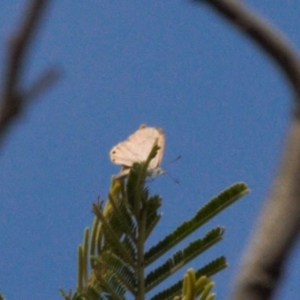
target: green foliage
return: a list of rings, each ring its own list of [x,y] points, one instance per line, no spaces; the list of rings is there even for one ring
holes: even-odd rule
[[[127,296],[131,299],[144,300],[147,294],[181,268],[185,266],[193,259],[211,247],[222,239],[225,230],[220,227],[214,228],[203,237],[199,238],[172,254],[157,266],[146,272],[146,268],[151,269],[152,264],[172,249],[176,245],[221,211],[244,195],[249,191],[244,183],[238,183],[228,188],[210,201],[189,220],[184,222],[163,239],[146,251],[145,246],[146,241],[157,225],[161,217],[159,210],[162,200],[159,196],[150,194],[146,186],[149,162],[155,157],[158,147],[154,146],[146,162],[134,164],[127,178],[112,178],[108,199],[104,205],[100,200],[92,206],[95,216],[91,229],[85,229],[83,242],[78,249],[78,273],[77,288],[74,294],[61,292],[66,300],[84,300],[104,299],[125,300]],[[152,297],[151,300],[182,299],[188,300],[197,299],[208,300],[213,299],[214,295],[210,293],[213,284],[209,278],[227,266],[226,259],[222,256],[207,264],[196,271],[189,269],[184,278],[170,287]]]
[[[202,268],[196,271],[195,274],[196,278],[198,279],[204,276],[205,277],[211,276],[215,274],[223,269],[227,267],[227,265],[226,260],[224,256],[221,257],[211,262]],[[185,281],[181,280],[176,283],[170,287],[152,297],[151,300],[171,300],[178,296],[176,295],[184,295],[183,286],[184,288],[184,282]]]
[[[198,279],[195,272],[193,269],[189,269],[185,275],[184,277],[182,294],[182,298],[185,300],[193,300],[197,298],[201,300],[207,300],[214,299],[215,295],[211,293],[210,293],[213,287],[214,287],[214,283],[207,277],[206,276],[202,276]],[[180,299],[180,297],[176,296],[178,297],[174,297],[174,300]]]

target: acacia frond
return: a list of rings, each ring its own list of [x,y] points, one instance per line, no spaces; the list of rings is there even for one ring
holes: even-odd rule
[[[123,256],[125,261],[131,265],[132,265],[133,267],[134,263],[133,259],[128,251],[128,249],[124,247],[124,246],[118,237],[118,233],[116,233],[110,225],[109,220],[106,219],[101,210],[97,205],[93,205],[94,211],[97,216],[101,221],[105,230],[104,234],[106,241],[109,245],[109,248],[113,251],[118,253]]]
[[[97,237],[99,233],[99,230],[100,222],[99,218],[95,217],[94,218],[93,223],[91,229],[90,249],[90,254],[89,252],[90,258],[90,263],[92,267],[93,263],[91,257],[93,257],[95,255],[97,242]]]
[[[158,209],[160,208],[162,200],[160,196],[156,195],[155,195],[151,197],[145,202],[145,229],[145,240],[147,240],[151,233],[154,228],[161,218],[161,213],[158,213]]]
[[[223,269],[225,269],[228,265],[224,256],[222,256],[218,258],[209,263],[202,268],[200,269],[196,272],[196,276],[197,278],[201,276],[206,276],[210,277],[217,273]]]
[[[118,225],[122,224],[121,229],[122,227],[122,233],[132,236],[130,237],[134,240],[136,236],[136,224],[133,222],[132,217],[127,207],[126,207],[124,199],[118,199],[116,202],[110,194],[109,196],[109,200],[111,203],[114,210],[114,216],[118,221]]]
[[[180,242],[198,228],[223,210],[237,200],[243,196],[248,192],[247,186],[243,183],[237,183],[222,192],[217,196],[210,201],[202,208],[195,214],[195,216],[188,221],[183,222],[177,229],[167,236],[161,241],[156,245],[151,248],[146,252],[145,256],[146,266],[153,262],[164,254],[170,249]]]
[[[200,278],[196,279],[196,275],[194,270],[190,267],[184,276],[182,293],[181,297],[177,296],[174,299],[194,300],[200,296],[199,300],[212,300],[215,296],[215,294],[211,293],[210,293],[213,287],[214,287],[214,283],[211,280],[211,279],[205,276],[201,276]]]
[[[124,263],[125,262],[121,260],[121,258],[111,253],[107,253],[102,256],[102,267],[109,270],[118,277],[118,278],[126,288],[129,291],[133,294],[137,285],[134,270],[128,265]]]
[[[118,277],[111,271],[107,271],[103,277],[99,277],[97,278],[97,282],[90,285],[88,286],[93,288],[95,291],[98,290],[98,296],[100,291],[101,294],[99,295],[105,297],[102,299],[126,300],[125,295],[126,289],[120,281]]]
[[[149,291],[159,284],[164,280],[173,274],[201,253],[202,253],[221,239],[224,232],[224,228],[219,227],[212,230],[202,239],[198,239],[192,242],[184,249],[176,252],[173,256],[160,266],[155,269],[149,273],[145,280],[146,284],[146,288],[147,292]]]
[[[196,279],[198,279],[202,276],[210,277],[217,273],[221,270],[227,267],[226,258],[223,256],[216,259],[200,269],[195,272],[196,276]],[[170,287],[160,292],[153,296],[150,300],[173,300],[175,296],[180,296],[183,286],[183,280],[181,280],[174,284]]]
[[[105,206],[102,202],[93,205],[95,216],[90,234],[86,229],[83,243],[79,248],[78,259],[79,268],[77,292],[65,300],[93,300],[97,299],[114,300],[125,300],[126,293],[130,294],[132,299],[144,299],[147,293],[197,256],[222,239],[224,229],[220,227],[213,229],[201,239],[197,239],[173,254],[168,260],[152,271],[146,276],[146,267],[157,259],[215,215],[247,192],[247,187],[243,184],[237,184],[224,191],[201,209],[188,221],[182,223],[179,227],[146,253],[144,249],[146,241],[161,218],[160,208],[162,200],[158,195],[152,196],[145,186],[149,162],[156,154],[158,147],[154,146],[146,162],[134,163],[127,178],[113,178]],[[202,283],[199,278],[203,276],[211,276],[226,267],[226,258],[222,257],[206,265],[195,273],[195,280],[188,281],[190,286],[188,294],[190,298],[204,291]],[[156,300],[173,300],[175,296],[183,295],[182,289],[183,281],[182,280],[169,288],[153,297]],[[91,273],[87,277],[88,267],[87,262],[90,261]],[[209,300],[212,294],[208,293],[203,300]]]

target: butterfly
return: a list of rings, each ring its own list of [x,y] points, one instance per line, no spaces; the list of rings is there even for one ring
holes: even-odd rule
[[[112,148],[110,152],[110,158],[113,163],[117,164],[122,166],[122,170],[115,176],[118,178],[125,176],[130,172],[130,169],[134,163],[139,162],[145,162],[154,146],[156,144],[159,148],[155,157],[149,162],[147,173],[151,177],[161,174],[165,172],[160,168],[160,164],[163,156],[165,141],[165,137],[164,133],[162,129],[157,127],[149,127],[145,125],[141,125],[139,129],[127,138],[125,141],[121,142]]]

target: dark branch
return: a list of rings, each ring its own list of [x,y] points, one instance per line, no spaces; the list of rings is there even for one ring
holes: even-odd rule
[[[297,100],[294,108],[291,125],[288,134],[281,163],[268,200],[262,213],[258,226],[246,255],[236,283],[234,294],[232,299],[237,300],[245,299],[250,300],[266,300],[271,299],[282,275],[287,257],[299,234],[300,224],[300,121],[300,65],[299,56],[284,37],[268,23],[243,5],[239,0],[202,0],[207,4],[211,6],[220,13],[260,46],[279,66],[293,87]]]
[[[285,270],[285,264],[289,254],[296,241],[299,236],[300,222],[300,203],[299,199],[300,191],[300,124],[299,119],[294,118],[289,130],[282,159],[268,199],[257,223],[257,227],[254,233],[244,258],[243,264],[237,277],[233,300],[247,299],[252,300],[266,300],[271,299]]]
[[[36,95],[36,91],[49,86],[49,85],[55,79],[53,75],[54,73],[52,69],[45,72],[41,80],[37,80],[33,87],[26,92],[22,91],[21,84],[20,82],[27,54],[32,43],[34,36],[47,5],[49,1],[47,0],[32,0],[27,10],[27,13],[19,29],[10,39],[7,49],[7,63],[6,68],[4,71],[4,84],[2,88],[1,107],[0,116],[0,138],[3,138],[3,136],[11,124],[21,112],[28,99],[28,96]],[[46,82],[45,78],[52,79]],[[42,84],[38,84],[40,81]]]

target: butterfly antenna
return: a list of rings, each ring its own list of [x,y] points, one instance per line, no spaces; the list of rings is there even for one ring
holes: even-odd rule
[[[175,178],[167,172],[164,173],[169,176],[173,181],[174,182],[177,184],[179,184],[179,180]]]
[[[167,165],[171,164],[181,159],[182,157],[182,155],[178,155],[176,158],[168,162]]]
[[[167,165],[171,164],[177,161],[182,158],[182,155],[178,155],[176,158],[171,161],[167,163]],[[169,176],[176,184],[179,184],[179,180],[170,175],[170,173],[166,172],[164,173]]]

